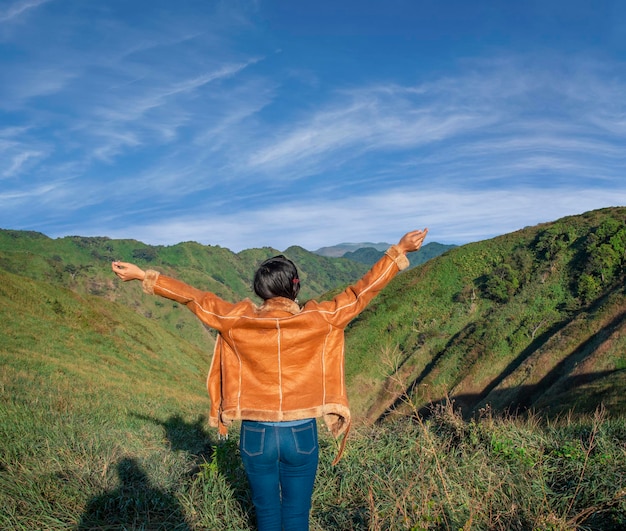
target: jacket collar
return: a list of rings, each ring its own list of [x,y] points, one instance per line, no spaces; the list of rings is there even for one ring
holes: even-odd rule
[[[263,304],[259,307],[259,311],[265,312],[280,311],[287,312],[295,315],[296,314],[300,313],[301,309],[297,302],[287,298],[281,297],[276,297],[274,298],[265,300]]]

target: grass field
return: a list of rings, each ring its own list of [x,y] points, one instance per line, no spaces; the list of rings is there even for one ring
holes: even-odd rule
[[[545,424],[538,418],[496,418],[487,411],[481,419],[465,422],[449,405],[439,408],[428,421],[397,420],[393,425],[379,428],[358,427],[352,433],[345,455],[336,468],[330,465],[337,446],[326,437],[322,437],[321,461],[314,495],[311,528],[315,530],[384,530],[473,529],[524,530],[623,529],[626,524],[626,422],[606,419],[601,411],[589,418]],[[79,390],[58,376],[53,384],[11,377],[5,369],[2,380],[0,502],[0,528],[20,530],[45,529],[221,530],[242,531],[254,529],[254,518],[245,477],[238,454],[236,429],[228,441],[217,443],[204,425],[202,400],[161,398],[158,388],[105,397],[96,388]]]

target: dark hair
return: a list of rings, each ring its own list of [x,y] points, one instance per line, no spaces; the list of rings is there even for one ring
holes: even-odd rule
[[[260,265],[255,274],[253,287],[256,294],[264,300],[270,299],[276,297],[283,297],[295,300],[299,292],[300,287],[300,283],[297,269],[294,263],[281,254],[266,260]]]

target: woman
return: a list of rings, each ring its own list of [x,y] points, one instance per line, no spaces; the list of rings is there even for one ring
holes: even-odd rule
[[[237,303],[230,303],[209,292],[202,291],[152,270],[145,271],[132,263],[112,262],[113,272],[123,281],[140,280],[146,293],[159,295],[186,305],[203,323],[219,331],[207,382],[211,403],[209,423],[225,437],[228,424],[241,419],[240,451],[251,488],[259,530],[308,530],[309,512],[318,462],[317,418],[321,416],[335,438],[343,435],[342,448],[350,425],[350,415],[344,378],[344,329],[391,280],[399,272],[410,265],[405,255],[420,248],[429,230],[408,232],[358,281],[330,301],[322,302],[310,301],[300,307],[296,300],[301,285],[295,265],[282,255],[271,258],[261,264],[254,276],[254,291],[264,302],[258,307],[249,298]]]

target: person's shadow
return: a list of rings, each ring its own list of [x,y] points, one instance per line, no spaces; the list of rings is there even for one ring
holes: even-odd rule
[[[150,480],[134,458],[128,457],[118,461],[117,470],[121,485],[114,490],[95,497],[88,503],[76,531],[99,530],[157,530],[190,531],[194,528],[186,519],[183,509],[174,495],[151,485]],[[238,455],[236,441],[229,440],[217,444],[204,427],[205,421],[201,416],[194,422],[186,422],[180,415],[174,415],[165,420],[139,414],[130,414],[136,418],[163,426],[170,451],[186,451],[192,458],[194,465],[189,472],[190,482],[199,477],[209,480],[215,472],[219,474],[229,483],[233,496],[234,502],[238,504],[245,518],[251,523],[253,508],[246,476],[240,459]]]
[[[77,529],[81,531],[100,529],[132,529],[190,531],[191,527],[187,523],[182,509],[174,496],[164,491],[151,486],[148,477],[133,458],[123,458],[117,465],[117,470],[121,484],[117,489],[93,498],[88,505],[82,517]]]
[[[190,471],[190,476],[202,476],[209,479],[215,472],[225,479],[231,490],[234,502],[238,505],[241,512],[247,518],[248,522],[252,522],[254,511],[248,481],[239,455],[237,442],[231,438],[224,441],[215,441],[205,427],[206,419],[201,416],[194,421],[187,422],[179,415],[173,415],[164,420],[142,414],[132,413],[133,417],[162,426],[171,451],[184,451],[194,458],[195,467]]]
[[[146,415],[135,413],[130,413],[133,417],[156,424],[163,427],[165,431],[165,436],[172,451],[184,451],[197,458],[204,459],[210,458],[214,444],[210,435],[205,428],[205,419],[201,415],[193,422],[187,422],[179,415],[173,415],[164,421],[157,418]]]

